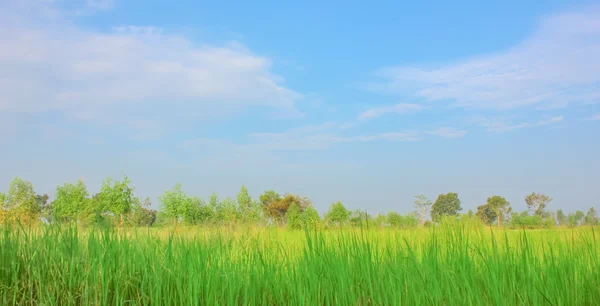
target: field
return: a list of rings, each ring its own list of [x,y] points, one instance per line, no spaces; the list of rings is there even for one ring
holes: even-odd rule
[[[202,229],[196,228],[79,230],[67,227],[51,227],[42,229],[2,228],[0,235],[0,304],[7,305],[594,305],[600,300],[600,245],[597,230],[592,228],[535,230],[507,230],[499,228],[468,229],[461,226],[406,230],[372,229],[351,229],[320,231],[293,231],[278,229]]]

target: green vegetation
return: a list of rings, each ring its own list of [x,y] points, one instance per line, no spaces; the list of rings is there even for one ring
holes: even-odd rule
[[[476,210],[461,214],[461,202],[457,193],[442,194],[433,202],[423,195],[415,197],[414,212],[403,215],[393,211],[373,216],[361,210],[351,211],[340,202],[334,202],[322,217],[308,198],[288,193],[282,196],[272,189],[253,199],[243,185],[236,198],[220,198],[214,192],[207,200],[186,194],[179,183],[159,197],[160,211],[152,210],[149,197],[142,202],[135,194],[129,178],[118,181],[105,179],[99,194],[91,195],[82,181],[60,185],[52,202],[48,195],[35,194],[32,183],[18,178],[12,181],[7,194],[0,193],[0,305],[372,305],[593,305],[600,299],[600,241],[597,233],[598,217],[594,209],[566,214],[560,209],[554,213],[547,208],[552,198],[535,192],[525,198],[529,211],[513,212],[509,202],[501,196],[493,195]]]
[[[293,231],[276,229],[214,230],[180,226],[176,232],[164,230],[122,230],[114,229],[79,231],[72,227],[62,228],[53,226],[38,230],[27,230],[5,227],[0,234],[0,303],[6,305],[363,305],[594,305],[600,298],[600,273],[594,268],[600,265],[600,247],[598,235],[589,227],[572,230],[515,231],[506,229],[470,228],[461,223],[450,222],[437,228],[407,230],[377,229],[354,229],[323,231]]]

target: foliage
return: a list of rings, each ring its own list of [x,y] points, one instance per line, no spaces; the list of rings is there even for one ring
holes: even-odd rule
[[[579,225],[584,218],[584,216],[585,216],[583,212],[579,210],[578,210],[574,213],[570,213],[567,218],[568,218],[568,223],[569,227],[574,227]]]
[[[596,212],[594,208],[592,206],[588,211],[585,217],[584,221],[586,225],[592,225],[590,226],[598,225],[599,223],[598,217]]]
[[[56,197],[52,204],[53,213],[56,220],[63,221],[76,221],[78,217],[84,217],[83,213],[87,203],[89,194],[87,188],[82,180],[80,180],[76,183],[66,183],[61,186],[58,186],[56,190]]]
[[[432,204],[431,215],[433,222],[438,222],[442,216],[456,216],[462,208],[460,205],[461,203],[458,197],[457,193],[450,192],[446,194],[440,194],[433,205]]]
[[[36,198],[32,183],[17,177],[12,180],[9,187],[9,190],[6,196],[6,202],[5,206],[12,216],[21,220],[21,221],[26,223],[35,221],[39,212],[41,212],[41,208],[40,204]]]
[[[302,218],[304,223],[307,227],[312,229],[316,228],[319,224],[321,220],[318,211],[311,205],[309,205],[304,211],[302,214]]]
[[[414,203],[418,214],[419,215],[421,224],[423,224],[433,204],[427,197],[423,195],[421,195],[414,197],[416,198]]]
[[[559,225],[562,226],[568,225],[568,220],[567,215],[565,215],[562,209],[558,209],[556,214],[556,218]]]
[[[188,199],[187,195],[183,192],[181,184],[177,183],[172,190],[168,190],[161,196],[159,196],[159,200],[162,204],[162,208],[166,216],[174,219],[176,224],[182,217],[184,212],[185,206],[189,204],[187,203]]]
[[[301,229],[302,227],[302,213],[299,204],[295,203],[292,203],[286,213],[287,223],[288,228],[293,229]]]
[[[337,202],[332,204],[329,210],[326,215],[326,219],[331,223],[337,226],[342,226],[346,224],[347,223],[350,216],[350,213],[340,201]]]
[[[496,220],[497,218],[497,214],[495,210],[490,207],[490,205],[485,204],[477,207],[477,211],[476,214],[484,224],[489,225],[493,224]]]
[[[130,181],[126,175],[123,181],[114,181],[110,178],[108,178],[103,182],[99,196],[100,201],[102,206],[112,213],[120,218],[120,223],[123,224],[123,215],[129,213],[135,201],[136,201],[133,192],[133,187],[129,186]]]
[[[528,195],[526,196],[525,201],[529,209],[534,215],[538,215],[542,217],[545,217],[545,208],[547,207],[548,203],[552,201],[552,198],[541,193],[535,193],[535,192]]]

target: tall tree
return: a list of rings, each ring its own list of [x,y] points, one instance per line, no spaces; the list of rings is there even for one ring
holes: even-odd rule
[[[488,197],[486,204],[487,206],[495,212],[496,217],[498,221],[498,226],[500,226],[502,222],[511,211],[510,203],[503,197],[495,195],[491,197]]]
[[[18,218],[24,221],[34,221],[37,216],[41,211],[41,207],[38,202],[31,182],[22,179],[17,177],[11,181],[6,199],[6,207]]]
[[[123,216],[131,211],[131,209],[136,199],[135,199],[133,191],[134,191],[133,187],[129,186],[130,182],[129,178],[126,175],[122,181],[113,181],[109,176],[103,183],[99,195],[102,206],[106,208],[106,209],[119,217],[121,226],[124,223]]]
[[[294,229],[298,229],[302,228],[302,218],[301,220],[302,215],[299,204],[295,203],[292,203],[286,213],[287,225],[289,228]]]
[[[488,204],[484,204],[477,207],[477,211],[476,214],[481,220],[484,224],[489,225],[493,224],[496,220],[498,216],[497,212]]]
[[[427,197],[421,194],[421,195],[414,197],[416,198],[414,203],[418,214],[420,218],[421,225],[424,224],[426,218],[433,204]]]
[[[446,194],[440,194],[436,200],[432,207],[431,214],[432,219],[434,222],[438,222],[442,216],[456,216],[461,209],[462,211],[461,203],[458,197],[457,193],[450,192]]]
[[[562,209],[558,209],[556,215],[557,221],[560,226],[563,226],[568,225],[568,219],[566,215],[564,213]]]
[[[306,208],[302,214],[303,221],[309,228],[313,228],[317,226],[318,225],[320,221],[320,217],[318,211],[311,205]]]
[[[159,196],[159,200],[161,203],[164,212],[167,217],[173,218],[176,224],[178,223],[179,219],[183,217],[184,211],[189,203],[188,203],[188,197],[184,192],[180,183],[177,183],[172,190],[168,190],[161,196]]]
[[[586,225],[598,225],[598,217],[596,212],[594,208],[592,206],[588,211],[584,219],[584,221]]]
[[[251,206],[251,198],[247,189],[243,184],[237,196],[237,201],[240,212],[244,212],[248,210]]]
[[[55,219],[61,221],[75,221],[79,215],[83,212],[88,200],[89,194],[87,188],[82,180],[80,180],[76,183],[66,183],[61,186],[57,186],[55,199],[52,204]]]
[[[350,214],[350,213],[340,201],[337,202],[332,204],[327,214],[326,215],[326,219],[334,224],[338,225],[339,226],[345,225],[349,218]]]
[[[545,217],[545,209],[552,200],[552,198],[541,193],[537,193],[533,192],[533,193],[525,197],[525,201],[529,209],[534,215],[538,215],[544,217]]]

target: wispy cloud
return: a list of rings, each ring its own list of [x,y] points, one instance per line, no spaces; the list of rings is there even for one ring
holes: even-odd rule
[[[467,134],[467,130],[460,130],[455,128],[449,127],[442,127],[437,129],[426,132],[428,134],[437,136],[445,138],[458,138],[463,137]]]
[[[496,109],[514,109],[523,107],[546,108],[559,108],[578,103],[600,103],[600,62],[598,58],[600,51],[600,7],[594,7],[585,10],[554,15],[543,19],[533,35],[521,43],[505,51],[470,58],[457,63],[434,67],[388,67],[378,71],[385,81],[369,86],[374,90],[394,93],[411,94],[426,101],[447,101],[457,107]]]
[[[476,117],[472,120],[474,124],[484,127],[488,131],[492,132],[501,133],[507,132],[519,129],[534,127],[538,127],[556,123],[563,121],[564,117],[562,116],[557,116],[546,119],[542,119],[535,122],[522,122],[516,123],[510,120],[496,119],[492,119],[484,117]]]
[[[423,107],[417,104],[404,103],[400,103],[392,106],[388,106],[373,108],[365,111],[358,115],[358,119],[363,121],[373,119],[387,114],[394,113],[400,114],[405,113],[419,111]]]
[[[155,27],[117,26],[110,32],[100,32],[78,27],[61,19],[60,14],[43,14],[42,11],[61,12],[52,1],[37,5],[31,1],[18,5],[5,1],[0,4],[0,63],[0,111],[25,113],[60,112],[71,118],[90,121],[105,120],[128,120],[140,113],[140,118],[157,117],[172,117],[178,120],[196,120],[234,112],[249,107],[267,107],[281,112],[296,113],[296,104],[304,96],[284,86],[284,79],[271,72],[271,59],[253,53],[240,43],[234,42],[224,45],[198,44],[180,35],[172,34]],[[114,2],[103,0],[88,0],[86,6],[97,9],[109,9]],[[18,20],[10,16],[20,13],[24,15]],[[36,7],[40,10],[31,12],[30,7]]]

